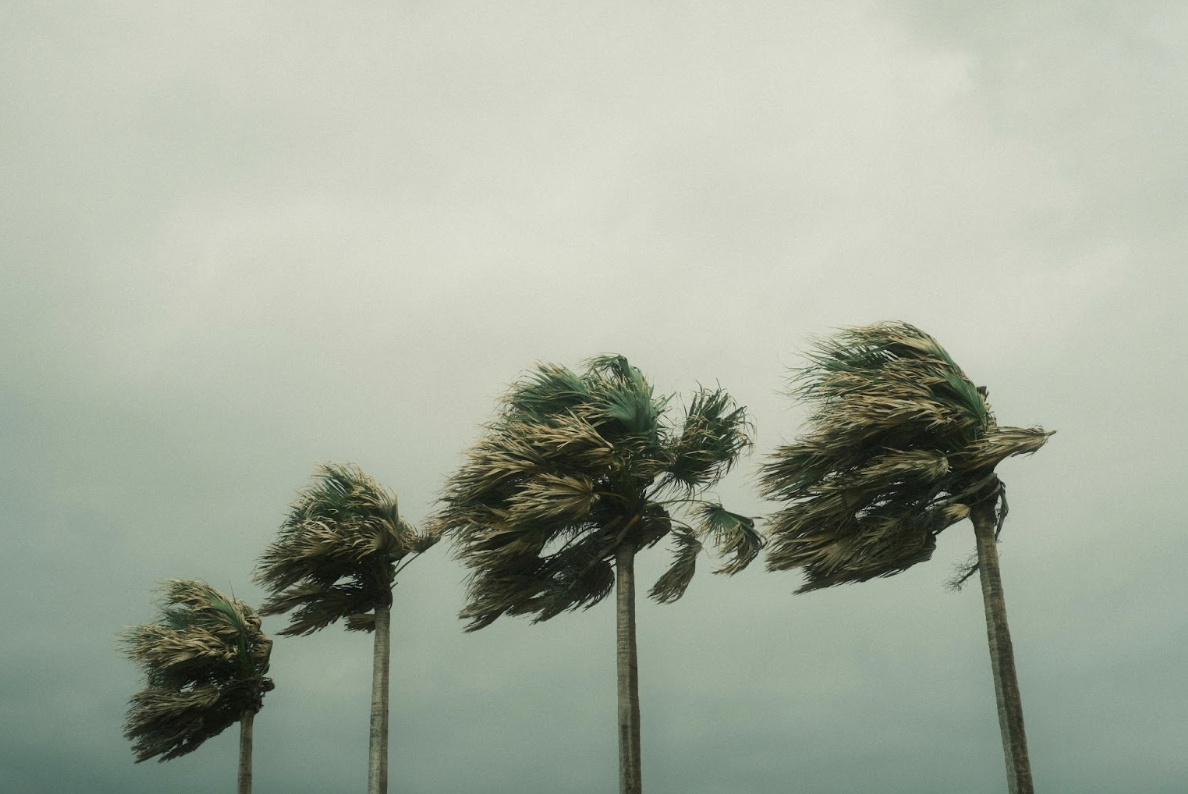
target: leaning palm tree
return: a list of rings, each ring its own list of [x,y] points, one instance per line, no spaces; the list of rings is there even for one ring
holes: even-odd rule
[[[557,365],[541,365],[510,389],[498,414],[447,484],[435,525],[455,536],[457,553],[471,571],[463,618],[469,620],[468,632],[485,627],[503,615],[532,615],[535,622],[600,602],[617,586],[617,667],[619,700],[620,792],[636,794],[641,790],[639,713],[634,584],[634,555],[671,535],[677,548],[673,564],[649,592],[654,600],[671,603],[682,596],[694,573],[696,558],[707,539],[732,558],[719,572],[737,573],[757,555],[763,544],[751,521],[697,495],[720,480],[751,442],[746,414],[721,389],[699,389],[677,427],[664,420],[668,397],[657,398],[643,374],[620,355],[593,358],[583,375]]]
[[[819,341],[809,355],[810,364],[798,373],[792,393],[812,405],[807,433],[794,444],[780,447],[764,467],[761,482],[765,496],[788,503],[769,520],[771,548],[767,562],[769,570],[802,569],[807,577],[799,592],[895,574],[930,558],[941,530],[968,517],[974,526],[977,556],[956,584],[980,570],[993,672],[1011,794],[1033,792],[1019,693],[995,546],[1007,508],[1005,488],[994,469],[1007,456],[1035,453],[1051,434],[1039,428],[999,427],[986,401],[987,391],[974,385],[935,339],[909,324],[893,322],[843,330],[831,339]]]
[[[240,724],[239,794],[251,792],[253,723],[265,693],[274,687],[267,676],[272,642],[262,631],[259,615],[241,600],[227,597],[202,580],[166,580],[159,621],[130,628],[121,633],[126,655],[143,668],[148,686],[131,698],[123,735],[132,742],[137,763],[159,756],[159,761],[170,760],[192,752],[238,720]]]
[[[342,619],[347,630],[374,632],[372,697],[369,747],[368,794],[384,794],[387,788],[390,634],[391,593],[399,571],[438,540],[434,534],[420,533],[399,516],[397,497],[355,466],[332,464],[319,466],[310,485],[300,492],[274,543],[263,553],[254,579],[271,594],[260,610],[265,616],[293,612],[289,625],[278,633],[288,636],[308,635]]]

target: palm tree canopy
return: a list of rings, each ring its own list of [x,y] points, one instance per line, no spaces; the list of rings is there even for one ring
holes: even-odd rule
[[[274,686],[267,677],[272,641],[262,631],[259,615],[240,599],[228,598],[205,582],[194,580],[167,580],[164,584],[159,621],[126,629],[121,635],[126,655],[141,667],[146,677],[146,688],[132,696],[123,735],[132,742],[137,763],[159,755],[162,762],[195,751],[207,739],[217,735],[246,714],[259,711],[264,694]]]
[[[672,533],[676,541],[676,559],[649,594],[661,603],[679,599],[694,573],[695,560],[707,537],[732,558],[720,571],[732,574],[746,566],[764,545],[752,520],[694,496],[719,481],[751,443],[746,415],[722,389],[700,389],[693,398],[679,427],[665,421],[670,397],[657,397],[642,373],[622,356],[602,356],[589,361],[583,375],[557,365],[542,364],[511,388],[485,434],[467,454],[467,461],[449,480],[435,524],[456,538],[457,554],[472,571],[463,618],[470,620],[467,631],[486,626],[503,614],[532,615],[539,621],[602,601],[613,588],[615,550],[624,543],[647,548]],[[689,522],[671,515],[672,507],[684,507]]]
[[[935,339],[911,325],[898,321],[843,330],[829,339],[818,341],[808,356],[810,363],[794,375],[792,394],[811,405],[806,432],[796,443],[780,447],[762,470],[761,487],[766,497],[789,503],[770,519],[768,530],[772,545],[767,561],[770,570],[804,569],[807,579],[800,591],[892,575],[931,557],[938,532],[969,515],[969,505],[998,486],[993,468],[1006,457],[1038,451],[1051,434],[1039,428],[999,427],[985,397]]]
[[[373,631],[375,608],[391,606],[397,564],[430,548],[438,538],[431,533],[421,533],[400,518],[396,496],[353,465],[328,464],[319,466],[310,484],[299,493],[275,540],[263,554],[253,579],[271,593],[260,610],[265,616],[293,612],[290,625],[278,633],[285,635],[307,635],[343,618],[348,630]]]

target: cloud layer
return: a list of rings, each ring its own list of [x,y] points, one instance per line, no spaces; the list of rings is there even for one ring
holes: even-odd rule
[[[1188,785],[1181,660],[1188,648],[1180,561],[1188,551],[1176,500],[1187,484],[1174,442],[1187,430],[1174,396],[1184,390],[1186,161],[1182,153],[1188,17],[1177,3],[961,6],[923,0],[887,6],[856,1],[800,4],[476,4],[151,3],[20,5],[0,11],[0,210],[6,232],[0,240],[0,494],[7,530],[0,582],[9,617],[1,676],[0,766],[12,791],[201,792],[231,785],[236,747],[231,734],[174,763],[135,766],[119,728],[136,671],[116,653],[114,632],[151,616],[150,590],[162,577],[200,577],[257,604],[250,570],[316,462],[353,461],[400,493],[405,516],[420,521],[508,384],[535,360],[575,365],[594,353],[623,352],[666,393],[720,381],[758,422],[756,455],[720,488],[731,507],[759,516],[772,508],[754,496],[753,470],[802,418],[779,392],[807,337],[846,325],[901,318],[934,333],[991,397],[1001,421],[1060,431],[1039,455],[1003,465],[1013,505],[1001,551],[1036,781],[1051,794],[1183,791]],[[793,598],[797,577],[749,570],[731,580],[702,571],[677,605],[639,605],[644,777],[649,792],[999,792],[1002,761],[977,588],[950,595],[941,585],[973,546],[968,524],[948,529],[932,562],[892,579]],[[462,569],[441,546],[409,569],[397,588],[393,626],[392,785],[406,792],[588,792],[612,790],[615,782],[613,615],[609,604],[534,626],[512,620],[461,634]],[[366,770],[369,640],[332,629],[314,637],[276,641],[273,691],[256,722],[256,787],[295,792],[362,788]],[[640,558],[640,581],[660,575],[664,554]]]

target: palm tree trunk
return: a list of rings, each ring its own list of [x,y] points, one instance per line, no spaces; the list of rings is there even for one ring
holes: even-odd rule
[[[372,700],[371,706],[368,784],[368,794],[387,794],[387,788],[390,639],[390,606],[376,607],[375,614]]]
[[[981,584],[984,602],[990,653],[1007,773],[1009,794],[1034,794],[1023,721],[1023,714],[1006,612],[995,537],[997,522],[995,512],[996,498],[990,497],[973,506],[970,517],[974,525]]]
[[[237,794],[251,794],[252,784],[253,725],[254,721],[254,712],[245,710],[240,720],[240,739],[239,762],[237,782]]]
[[[618,719],[620,766],[620,794],[641,794],[640,739],[640,721],[634,587],[634,545],[623,542],[616,551],[616,568]]]

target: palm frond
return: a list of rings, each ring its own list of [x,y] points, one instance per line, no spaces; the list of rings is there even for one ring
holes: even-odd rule
[[[541,521],[560,521],[565,522],[580,521],[586,517],[599,499],[592,481],[585,477],[542,473],[527,482],[507,500],[507,521],[517,525],[531,524]]]
[[[590,390],[590,399],[583,407],[583,412],[604,435],[614,438],[626,435],[654,439],[662,430],[659,420],[671,396],[656,397],[652,386],[639,369],[629,364],[624,356],[606,355],[593,358],[588,363],[589,370],[584,378]]]
[[[671,531],[676,546],[672,564],[649,591],[649,597],[660,603],[671,603],[682,597],[695,574],[696,566],[696,559],[703,547],[696,535],[689,529],[681,527]]]
[[[1007,457],[1018,455],[1029,455],[1039,450],[1056,431],[1045,431],[1039,428],[996,427],[991,433],[975,442],[956,456],[959,463],[963,468],[971,471],[990,470]]]
[[[717,483],[752,444],[751,434],[752,430],[744,408],[735,406],[733,400],[721,389],[701,389],[696,393],[687,409],[684,424],[672,449],[673,459],[666,472],[671,481],[688,489],[709,487]]]
[[[419,531],[411,525],[405,523],[405,529],[406,535],[409,539],[409,545],[412,552],[418,555],[428,550],[441,540],[441,534],[438,528],[430,526],[421,531]]]
[[[519,383],[505,398],[509,414],[522,417],[526,422],[533,423],[545,420],[549,417],[563,414],[569,409],[579,405],[589,399],[588,385],[581,377],[564,367],[551,364],[541,364],[527,379]]]
[[[241,714],[235,713],[223,706],[221,693],[217,686],[204,686],[186,690],[159,687],[149,688],[134,695],[125,721],[124,736],[132,742],[137,763],[159,756],[160,762],[171,760],[196,750],[208,739],[220,733],[240,718]]]
[[[717,503],[703,503],[697,512],[697,517],[702,535],[712,537],[720,553],[727,555],[734,555],[732,559],[715,572],[732,575],[744,569],[753,561],[766,544],[765,539],[756,531],[754,519],[729,511]]]
[[[327,587],[316,583],[297,584],[270,596],[260,608],[263,615],[278,615],[290,613],[290,623],[278,633],[284,636],[301,636],[311,634],[337,621],[347,619],[352,615],[373,609],[383,601],[377,601],[374,592],[375,588],[354,580]]]
[[[540,576],[541,587],[535,597],[509,609],[510,614],[533,615],[533,622],[541,622],[564,612],[587,609],[603,600],[613,589],[615,578],[613,566],[593,543],[582,543],[573,546],[547,559]]]

